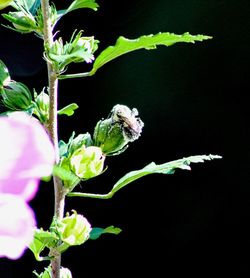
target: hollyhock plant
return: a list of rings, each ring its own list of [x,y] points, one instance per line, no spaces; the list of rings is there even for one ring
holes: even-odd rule
[[[46,132],[40,123],[35,119],[22,112],[14,112],[8,117],[4,116],[0,117],[0,147],[1,151],[0,164],[0,257],[7,257],[12,259],[16,259],[20,257],[33,237],[33,231],[36,223],[34,213],[27,203],[34,197],[37,191],[40,178],[50,176],[52,171],[55,160],[55,155],[53,146]]]

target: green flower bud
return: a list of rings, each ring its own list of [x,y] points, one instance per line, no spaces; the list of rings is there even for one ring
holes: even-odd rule
[[[49,95],[43,91],[39,94],[40,95],[35,94],[35,101],[36,105],[34,110],[34,114],[36,114],[40,120],[43,123],[47,121],[49,117],[49,104],[50,100],[49,99]]]
[[[63,242],[71,246],[75,245],[79,245],[83,243],[88,240],[90,234],[91,228],[91,226],[87,219],[81,215],[77,214],[78,213],[74,210],[72,215],[67,214],[61,221],[58,230],[59,234],[60,232],[61,239]]]
[[[124,151],[128,147],[128,143],[137,140],[141,134],[144,124],[138,116],[138,112],[136,108],[130,110],[126,105],[119,105],[114,106],[111,112],[110,117],[104,120],[100,120],[95,127],[93,139],[94,141],[94,145],[100,147],[105,155],[117,155]]]
[[[10,109],[15,111],[18,110],[25,110],[29,109],[32,102],[32,96],[30,91],[27,86],[26,86],[20,82],[10,81],[7,86],[2,88],[1,91],[1,95],[3,103],[6,107]]]
[[[73,173],[80,178],[86,180],[96,176],[102,173],[104,165],[105,156],[103,155],[102,151],[99,147],[91,146],[87,147],[84,145],[79,149],[78,149],[74,152],[70,158],[70,166]]]

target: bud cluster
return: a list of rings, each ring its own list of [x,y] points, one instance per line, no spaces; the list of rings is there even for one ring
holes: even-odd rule
[[[80,31],[77,35],[73,34],[70,41],[64,44],[62,38],[57,39],[53,42],[52,46],[46,46],[45,58],[51,62],[58,73],[65,71],[65,67],[71,63],[78,63],[83,62],[90,63],[95,59],[93,54],[97,49],[98,40],[95,40],[93,36],[89,37],[82,37],[82,32]]]

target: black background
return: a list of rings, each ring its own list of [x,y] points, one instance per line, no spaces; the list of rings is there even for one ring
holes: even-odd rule
[[[157,164],[196,154],[221,154],[224,159],[192,165],[192,171],[178,171],[172,176],[151,175],[134,182],[120,191],[110,200],[98,200],[73,198],[67,199],[66,210],[75,209],[86,216],[93,227],[117,226],[123,230],[118,236],[106,234],[94,242],[90,240],[80,247],[73,247],[63,254],[62,265],[70,268],[74,277],[106,277],[122,275],[142,277],[146,275],[172,277],[183,275],[196,275],[200,277],[216,274],[225,276],[231,274],[244,277],[250,274],[250,224],[250,149],[249,100],[249,68],[250,26],[249,22],[250,2],[246,0],[168,1],[135,0],[131,1],[99,0],[100,7],[97,12],[88,9],[75,11],[62,19],[56,28],[64,40],[68,40],[75,29],[83,29],[86,36],[94,35],[100,42],[97,54],[107,46],[113,44],[120,35],[133,39],[141,35],[168,31],[180,34],[188,31],[192,34],[204,34],[213,36],[212,40],[190,44],[177,44],[168,48],[162,46],[153,51],[141,50],[123,56],[103,66],[93,77],[61,81],[59,85],[59,107],[75,101],[80,107],[72,118],[62,116],[59,120],[59,136],[66,142],[73,130],[77,133],[92,132],[96,122],[107,115],[113,106],[118,103],[137,108],[145,125],[142,136],[129,147],[127,151],[119,156],[107,158],[108,170],[102,175],[86,183],[81,189],[91,192],[107,193],[118,179],[128,171],[139,169],[154,160]],[[42,56],[42,41],[32,35],[20,35],[2,28],[0,30],[0,57],[9,67],[13,79],[23,82],[39,91],[47,84],[46,69]],[[42,270],[46,264],[36,262],[28,250],[19,261],[1,259],[0,264],[0,277],[32,277],[32,269]],[[36,212],[38,224],[46,229],[50,223],[53,211],[53,189],[51,183],[42,183],[36,198],[30,203]],[[69,67],[70,72],[88,71],[88,66],[80,64]],[[57,1],[57,8],[65,8],[71,1]]]

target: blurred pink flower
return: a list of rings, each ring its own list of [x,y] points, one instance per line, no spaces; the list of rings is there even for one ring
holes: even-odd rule
[[[0,257],[7,257],[11,259],[17,259],[22,256],[23,253],[32,239],[35,225],[35,217],[33,211],[27,204],[23,199],[16,195],[8,194],[0,194]]]
[[[32,239],[34,227],[36,223],[34,214],[32,210],[27,204],[35,195],[37,191],[40,178],[51,175],[55,159],[55,154],[53,146],[47,134],[41,124],[35,119],[22,112],[14,112],[8,117],[0,117],[0,210],[0,257],[7,257],[13,259],[19,258],[23,253]]]

